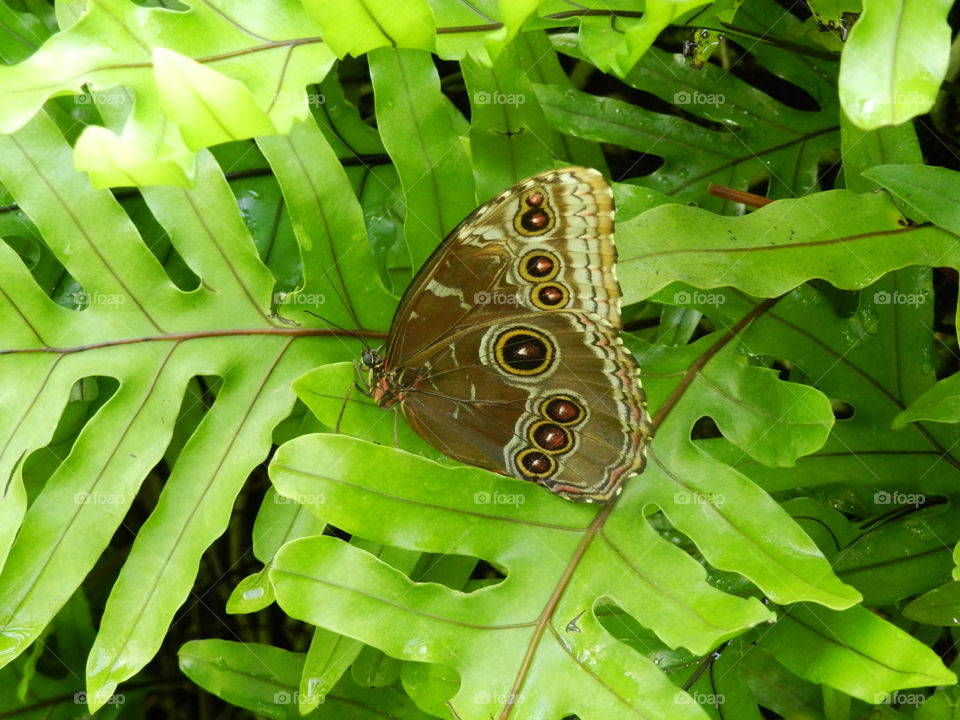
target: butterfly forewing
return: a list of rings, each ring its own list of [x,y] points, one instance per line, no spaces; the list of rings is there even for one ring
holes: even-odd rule
[[[619,289],[615,274],[616,251],[613,245],[613,200],[611,190],[598,171],[584,168],[570,168],[539,174],[509,189],[473,212],[447,237],[421,269],[406,292],[394,318],[388,342],[388,365],[408,364],[442,333],[519,310],[584,309],[605,317],[612,326],[620,328]],[[530,218],[547,218],[540,229],[531,224]]]

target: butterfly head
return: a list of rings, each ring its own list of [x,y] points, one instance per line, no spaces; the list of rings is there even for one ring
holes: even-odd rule
[[[366,368],[371,371],[379,368],[382,369],[384,362],[384,358],[380,354],[379,349],[365,347],[361,355],[361,364]]]
[[[368,370],[368,378],[367,383],[368,393],[380,407],[385,407],[391,404],[395,400],[393,391],[394,383],[393,374],[385,368],[385,358],[380,352],[380,348],[365,347],[360,358],[361,364]]]

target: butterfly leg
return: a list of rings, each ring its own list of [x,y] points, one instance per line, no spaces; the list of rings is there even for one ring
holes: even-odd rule
[[[358,380],[354,382],[354,387],[363,394],[368,397],[372,397],[373,395],[368,381],[356,360],[354,360],[353,364],[358,377]]]
[[[334,429],[335,433],[340,433],[340,427],[350,396],[356,385],[354,385],[348,388],[343,400]]]
[[[396,407],[394,407],[394,426],[393,430],[395,447],[398,448],[400,447],[398,436],[398,417],[399,413]]]

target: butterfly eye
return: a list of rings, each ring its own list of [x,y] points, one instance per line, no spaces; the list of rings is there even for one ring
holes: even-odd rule
[[[365,367],[370,368],[374,367],[379,363],[380,359],[377,353],[373,350],[368,348],[363,351],[361,355],[361,362]]]

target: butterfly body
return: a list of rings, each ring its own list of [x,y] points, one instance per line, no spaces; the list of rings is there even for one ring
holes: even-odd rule
[[[537,483],[570,500],[605,503],[618,493],[625,478],[642,470],[651,428],[635,362],[620,340],[620,290],[615,275],[616,252],[613,243],[613,197],[609,187],[598,172],[584,168],[567,168],[539,174],[505,191],[473,213],[452,232],[419,271],[395,314],[384,357],[368,351],[363,359],[370,372],[369,391],[380,407],[398,406],[414,429],[439,450],[464,462]]]

